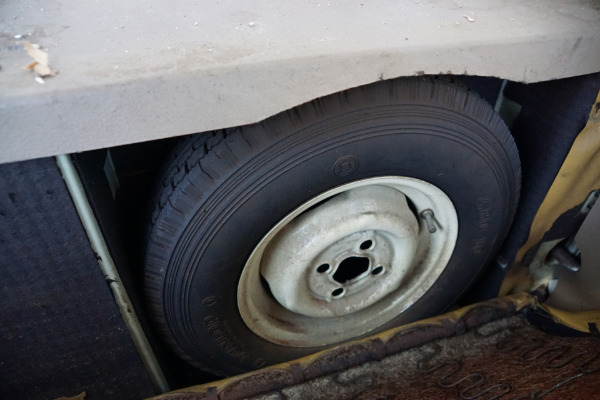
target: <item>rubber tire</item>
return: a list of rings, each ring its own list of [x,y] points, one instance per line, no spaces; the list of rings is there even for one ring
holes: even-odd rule
[[[441,276],[426,294],[405,312],[376,331],[437,314],[452,304],[491,259],[506,234],[517,204],[520,184],[520,166],[516,146],[504,123],[489,105],[474,93],[449,81],[427,77],[380,82],[319,99],[250,126],[192,136],[180,143],[164,175],[153,215],[146,256],[146,284],[148,304],[161,334],[176,353],[195,366],[218,375],[232,375],[312,353],[321,348],[299,348],[277,345],[260,338],[247,328],[238,312],[236,293],[239,277],[249,255],[264,235],[287,214],[316,195],[334,187],[364,178],[392,175],[416,177],[433,184],[449,195],[456,209],[459,220],[459,233],[454,253]]]

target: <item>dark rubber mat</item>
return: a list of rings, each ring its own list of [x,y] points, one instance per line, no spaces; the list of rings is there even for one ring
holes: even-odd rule
[[[229,400],[242,399],[265,400],[336,399],[375,400],[412,399],[534,400],[600,399],[600,339],[591,336],[577,337],[562,337],[550,335],[533,327],[523,315],[536,308],[538,298],[525,295],[517,295],[466,307],[441,316],[400,327],[363,340],[342,345],[321,353],[247,374],[158,396],[154,400]]]
[[[87,400],[100,399],[135,399],[154,394],[153,387],[126,328],[77,215],[54,159],[49,158],[0,166],[0,302],[0,399],[53,399],[63,396],[74,396],[86,390]]]
[[[270,393],[253,397],[253,399],[345,399],[368,400],[403,399],[468,399],[489,400],[493,399],[520,400],[535,399],[554,400],[577,399],[600,399],[600,341],[592,338],[562,338],[549,336],[529,326],[523,317],[518,316],[485,325],[464,335],[440,340],[388,357],[381,361],[369,363],[332,375]]]

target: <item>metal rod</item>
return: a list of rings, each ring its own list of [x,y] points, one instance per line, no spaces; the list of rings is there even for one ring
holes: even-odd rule
[[[156,389],[163,393],[170,390],[167,382],[151,347],[140,324],[131,302],[122,283],[96,219],[87,198],[79,177],[69,155],[57,155],[56,160],[84,228],[93,250],[97,255],[100,268],[113,293],[123,319],[133,341],[139,353],[145,367]]]

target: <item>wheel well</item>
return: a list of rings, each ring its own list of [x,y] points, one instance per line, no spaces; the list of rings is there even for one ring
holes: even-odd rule
[[[140,300],[143,296],[141,281],[146,230],[151,211],[149,203],[150,196],[162,166],[179,139],[165,139],[81,153],[73,156],[86,190],[129,293],[148,331],[152,330],[147,323]],[[600,87],[600,74],[596,74],[526,85],[508,81],[504,86],[504,96],[521,106],[521,112],[515,120],[511,130],[517,144],[523,165],[523,192],[515,221],[499,255],[509,263],[522,243],[527,239],[526,234],[534,215],[569,149],[572,142],[585,123],[590,107]],[[503,87],[504,80],[491,77],[457,76],[445,77],[461,82],[494,106]],[[158,353],[178,368],[188,369],[180,361],[173,358],[167,350]],[[197,372],[190,372],[191,380],[182,382],[182,386],[197,381]],[[153,339],[156,348],[161,348],[157,339]],[[482,293],[474,293],[474,298],[481,297]]]

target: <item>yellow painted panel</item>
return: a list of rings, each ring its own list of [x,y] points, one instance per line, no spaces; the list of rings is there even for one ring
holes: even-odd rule
[[[517,254],[515,262],[519,264],[525,253],[539,242],[557,219],[563,213],[583,202],[590,192],[600,188],[600,92],[591,111],[588,122],[583,130],[576,139],[570,151],[534,219],[527,242],[521,248]]]

